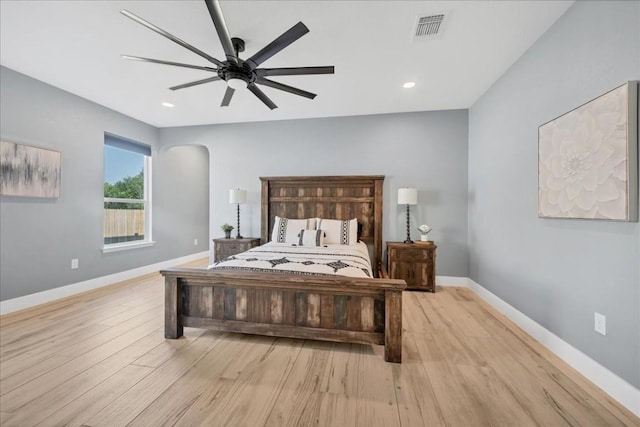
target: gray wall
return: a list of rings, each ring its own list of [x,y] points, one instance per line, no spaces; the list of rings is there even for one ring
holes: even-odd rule
[[[397,206],[397,188],[407,186],[419,189],[419,205],[412,207],[412,237],[418,239],[417,225],[426,223],[434,229],[429,236],[438,243],[437,274],[467,277],[468,273],[467,242],[467,131],[468,115],[465,110],[315,119],[160,129],[160,140],[163,145],[182,144],[201,144],[207,146],[211,154],[211,237],[221,237],[220,225],[226,222],[236,224],[235,206],[228,203],[228,189],[238,187],[248,190],[249,203],[241,206],[241,231],[244,236],[260,237],[260,176],[385,174],[383,226],[385,240],[402,241],[406,236],[405,206]]]
[[[62,181],[61,196],[57,199],[2,197],[0,203],[0,300],[10,299],[195,253],[208,249],[208,155],[205,147],[192,147],[188,149],[159,150],[158,129],[3,67],[0,71],[0,136],[5,140],[56,150],[62,152]],[[105,131],[144,143],[152,146],[153,168],[153,237],[157,242],[156,246],[106,254],[102,254],[103,148]],[[71,258],[79,258],[80,269],[70,270]],[[193,246],[194,237],[199,239],[199,246]]]
[[[604,2],[587,1],[575,3],[501,79],[469,110],[469,245],[471,278],[540,324],[617,374],[636,387],[640,387],[640,224],[591,220],[542,219],[537,217],[537,132],[538,126],[627,81],[640,79],[640,2]],[[607,337],[593,332],[595,311],[607,316]]]

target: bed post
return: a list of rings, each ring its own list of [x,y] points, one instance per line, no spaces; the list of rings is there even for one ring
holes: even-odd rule
[[[385,361],[390,362],[401,363],[402,347],[402,291],[393,291],[387,290],[385,293],[385,331],[384,336],[385,342],[384,353]]]
[[[172,339],[177,339],[183,335],[183,327],[180,320],[181,315],[180,310],[182,304],[181,299],[181,294],[176,276],[165,275],[165,338]]]
[[[381,271],[383,266],[382,253],[382,216],[383,188],[384,176],[376,176],[374,179],[374,189],[375,193],[374,198],[374,259],[375,265],[371,266],[376,270],[372,274],[376,275]]]
[[[262,245],[266,244],[269,240],[269,229],[271,218],[270,220],[269,203],[269,179],[264,177],[260,177],[261,183],[261,240],[260,244]]]

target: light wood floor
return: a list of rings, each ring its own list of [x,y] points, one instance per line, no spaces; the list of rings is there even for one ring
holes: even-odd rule
[[[309,426],[566,426],[640,426],[640,421],[465,288],[439,288],[436,294],[409,292],[404,293],[403,364],[384,363],[382,346],[354,345],[207,332],[185,327],[185,337],[176,341],[163,339],[163,284],[159,274],[140,278],[0,318],[0,426],[60,425],[81,426]]]

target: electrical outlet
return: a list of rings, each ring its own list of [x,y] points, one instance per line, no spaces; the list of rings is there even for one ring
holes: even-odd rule
[[[606,335],[606,316],[603,315],[599,313],[595,312],[594,315],[594,330],[599,333],[603,335]]]
[[[71,262],[71,269],[78,269],[79,267],[79,260],[77,259],[72,259]]]
[[[198,240],[196,237],[194,240],[194,245],[197,246],[198,244]]]

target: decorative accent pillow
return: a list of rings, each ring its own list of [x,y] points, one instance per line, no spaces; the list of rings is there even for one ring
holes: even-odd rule
[[[316,222],[315,218],[303,219],[294,219],[282,218],[276,215],[272,232],[271,241],[281,243],[298,243],[298,235],[301,229],[310,230],[314,230],[316,227]]]
[[[298,245],[301,246],[324,246],[325,242],[324,243],[325,232],[322,230],[300,230],[299,234]]]
[[[332,244],[355,245],[357,242],[357,219],[346,220],[319,219],[316,228],[325,231],[325,244]]]

